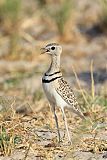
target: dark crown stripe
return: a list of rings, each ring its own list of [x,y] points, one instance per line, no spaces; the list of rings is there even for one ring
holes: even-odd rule
[[[57,77],[56,77],[49,80],[43,79],[42,80],[43,83],[49,83],[57,79],[63,77],[61,76]]]
[[[45,46],[47,47],[55,45],[59,46],[59,44],[55,43],[51,43]]]
[[[45,72],[45,76],[52,76],[58,73],[60,73],[60,71],[56,71],[58,72],[55,72],[51,74],[46,74]]]

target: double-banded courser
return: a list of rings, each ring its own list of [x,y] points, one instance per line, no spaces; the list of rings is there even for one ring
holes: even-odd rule
[[[43,88],[47,98],[49,102],[51,107],[54,114],[56,125],[58,133],[58,138],[59,142],[61,141],[59,129],[58,122],[58,120],[55,109],[58,105],[61,109],[65,126],[66,129],[69,142],[71,143],[71,140],[68,128],[66,116],[64,110],[65,106],[66,107],[70,110],[75,113],[80,117],[83,119],[86,119],[81,111],[77,101],[76,100],[75,96],[71,87],[64,79],[60,70],[60,56],[62,52],[62,48],[59,44],[53,43],[52,43],[47,45],[43,48],[41,48],[42,52],[43,53],[47,53],[51,58],[51,63],[49,68],[43,76],[42,81]]]

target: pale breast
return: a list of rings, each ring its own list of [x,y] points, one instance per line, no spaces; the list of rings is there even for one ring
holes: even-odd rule
[[[53,93],[53,88],[51,84],[49,83],[42,83],[43,89],[47,98],[48,99],[50,103],[55,103],[55,101]]]
[[[55,105],[60,107],[64,107],[68,105],[56,91],[52,83],[43,83],[43,88],[47,98],[48,99],[50,103],[54,103]]]
[[[60,79],[62,77],[62,73],[60,71],[56,71],[58,72],[55,72],[51,74],[47,73],[49,74],[45,73],[42,79],[42,82],[43,88],[47,98],[51,104],[51,106],[53,102],[53,105],[60,106],[58,107],[63,107],[68,105],[66,102],[56,90],[55,86],[55,82],[57,85],[58,79]]]

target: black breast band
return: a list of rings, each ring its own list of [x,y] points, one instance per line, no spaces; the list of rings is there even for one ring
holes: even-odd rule
[[[60,73],[60,71],[56,71],[58,72],[53,72],[55,73],[49,74],[49,75],[45,73],[45,76],[50,76],[54,75],[58,73]]]
[[[42,80],[43,83],[49,83],[57,79],[63,77],[61,76],[57,77],[56,77],[49,80],[43,79]]]

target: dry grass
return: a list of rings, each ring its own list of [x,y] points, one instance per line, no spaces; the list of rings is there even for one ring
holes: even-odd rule
[[[51,19],[52,17],[57,27],[59,33],[61,36],[65,35],[63,34],[67,32],[65,32],[65,27],[67,22],[69,19],[70,16],[71,18],[71,13],[74,7],[74,2],[72,0],[68,0],[67,4],[65,0],[63,0],[61,3],[57,4],[56,4],[55,8],[56,6],[56,10],[53,10],[51,7],[51,11],[48,11],[48,13],[51,17]]]
[[[81,82],[79,79],[74,67],[72,67],[78,87],[78,100],[86,117],[86,121],[81,121],[77,116],[71,115],[66,109],[67,118],[69,125],[70,132],[72,133],[73,145],[71,146],[66,145],[67,140],[61,113],[59,109],[57,109],[59,120],[60,129],[62,134],[62,142],[59,146],[57,142],[57,137],[54,120],[48,104],[44,97],[43,92],[40,87],[40,80],[36,81],[46,67],[47,57],[40,58],[39,53],[39,48],[50,41],[56,41],[61,38],[64,43],[64,39],[68,31],[68,26],[70,27],[72,23],[70,18],[73,12],[75,12],[76,8],[73,9],[73,1],[58,1],[55,5],[58,3],[58,10],[47,16],[47,12],[46,8],[53,6],[53,2],[47,0],[39,1],[39,6],[34,2],[32,6],[32,10],[29,11],[29,6],[25,7],[22,14],[22,5],[21,1],[15,0],[3,0],[3,3],[0,2],[0,22],[3,29],[0,35],[0,42],[5,40],[4,37],[10,41],[5,47],[9,45],[9,50],[7,50],[6,54],[0,57],[0,61],[5,60],[5,61],[0,70],[0,94],[4,96],[4,101],[0,96],[0,156],[10,156],[18,150],[24,155],[23,159],[25,160],[32,154],[39,158],[53,160],[51,159],[65,158],[65,160],[70,153],[70,158],[75,159],[74,154],[78,150],[96,153],[102,153],[107,150],[107,140],[103,138],[107,131],[107,127],[106,123],[107,119],[107,95],[103,89],[103,94],[96,95],[96,89],[93,72],[94,72],[94,61],[90,62],[91,83],[90,90],[86,88],[81,87]],[[32,111],[17,115],[15,109],[25,103],[27,101]],[[24,100],[14,106],[14,99],[11,103],[7,100],[4,104],[7,95],[11,97],[14,95]],[[80,60],[89,54],[82,50],[83,51],[78,50],[77,54],[75,51],[74,60]],[[64,56],[68,58],[68,63],[70,57],[73,61],[72,50],[71,48],[69,56],[65,51]],[[53,36],[50,36],[49,31],[53,34],[53,30],[55,33]],[[106,47],[106,41],[101,47]],[[69,34],[71,38],[73,33],[69,32]],[[51,18],[52,25],[49,23]],[[72,46],[70,38],[70,46]],[[66,48],[68,44],[64,44]],[[78,63],[76,67],[80,67]],[[73,37],[73,38],[75,42],[75,37]]]
[[[106,32],[107,22],[107,1],[105,0],[101,0],[103,1],[100,0],[101,10],[100,21],[100,26],[102,30]]]
[[[64,147],[64,146],[63,142],[60,147],[57,143],[57,138],[56,136],[46,143],[47,139],[48,138],[43,138],[43,136],[38,134],[36,131],[44,132],[44,133],[48,131],[45,130],[49,130],[50,134],[57,132],[54,130],[53,132],[54,125],[54,121],[52,117],[51,112],[48,105],[44,102],[43,98],[36,93],[34,97],[33,101],[41,101],[42,104],[39,103],[37,104],[37,108],[42,108],[40,110],[36,110],[32,115],[24,116],[23,116],[16,114],[12,107],[12,105],[10,106],[11,110],[2,113],[0,121],[1,121],[0,126],[1,126],[0,141],[0,145],[1,145],[0,149],[1,155],[11,155],[16,149],[20,149],[25,150],[25,154],[24,159],[26,159],[30,152],[37,152],[36,156],[43,157],[41,158],[48,159],[53,159],[53,157],[57,154],[60,156],[64,157],[70,152],[72,153],[72,157],[73,157],[73,153],[81,148],[81,150],[86,151],[90,151],[93,153],[102,153],[107,147],[107,141],[102,139],[98,136],[103,133],[102,132],[106,131],[106,126],[103,124],[105,124],[107,119],[106,118],[107,102],[105,97],[101,96],[95,95],[95,90],[93,74],[93,62],[91,62],[91,79],[92,83],[91,88],[91,94],[90,94],[85,91],[86,90],[81,88],[80,82],[74,69],[73,67],[73,70],[76,77],[77,82],[79,86],[80,92],[83,97],[80,97],[80,101],[82,102],[87,120],[82,122],[77,117],[73,117],[71,118],[69,113],[67,112],[66,112],[68,119],[68,121],[73,128],[72,127],[73,139],[73,145]],[[63,126],[63,122],[61,117],[61,113],[57,109],[58,116],[60,120],[60,125],[62,129]],[[64,136],[64,141],[66,141],[66,136]],[[75,128],[74,126],[75,122],[76,122]],[[34,132],[34,128],[37,130],[35,131]],[[43,105],[41,107],[39,105]],[[45,144],[43,144],[43,140]],[[78,141],[80,142],[78,145]],[[45,104],[45,109],[44,107]]]
[[[14,53],[15,55],[17,51],[17,44],[19,37],[19,33],[20,19],[21,1],[19,0],[20,1],[16,0],[12,0],[8,1],[9,0],[4,0],[3,3],[0,4],[0,12],[1,24],[1,28],[3,28],[3,30],[6,34],[10,36],[10,44],[9,53],[12,54]]]

